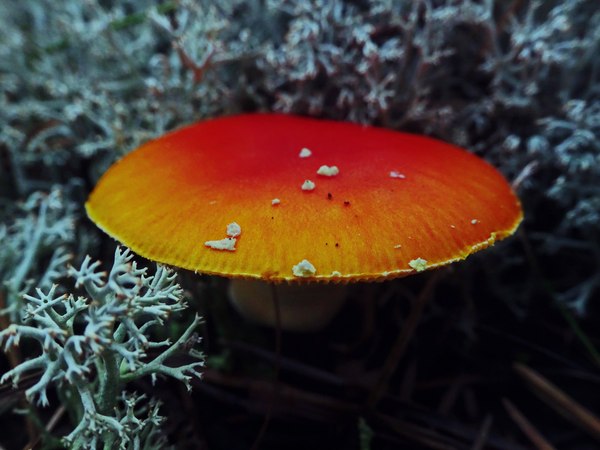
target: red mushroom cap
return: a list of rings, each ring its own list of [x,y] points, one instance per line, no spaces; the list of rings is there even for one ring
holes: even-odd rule
[[[146,143],[112,166],[97,184],[86,205],[89,217],[109,234],[144,257],[163,263],[208,274],[282,281],[329,281],[378,280],[402,276],[457,261],[513,233],[523,218],[520,203],[503,176],[485,161],[459,148],[431,138],[349,123],[273,114],[250,114],[213,119],[188,126]],[[242,231],[236,236],[228,235],[228,225],[236,223]]]

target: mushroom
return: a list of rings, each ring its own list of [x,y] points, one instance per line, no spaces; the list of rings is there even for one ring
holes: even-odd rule
[[[274,114],[247,114],[206,120],[171,132],[138,148],[113,165],[100,180],[86,203],[87,214],[101,229],[142,256],[161,263],[206,274],[230,277],[231,299],[241,313],[262,324],[273,323],[275,315],[271,298],[275,289],[281,302],[281,322],[285,329],[308,330],[321,327],[332,318],[345,299],[347,284],[359,281],[380,281],[409,275],[458,261],[512,234],[523,218],[519,201],[502,175],[485,161],[455,146],[431,138],[349,123]],[[338,175],[322,177],[310,196],[298,185],[327,163],[341,167]],[[226,225],[234,222],[242,228],[233,249],[205,246],[208,240],[225,238]],[[311,148],[311,158],[298,158],[298,148]],[[401,183],[389,174],[402,169]],[[286,199],[273,208],[274,199]]]

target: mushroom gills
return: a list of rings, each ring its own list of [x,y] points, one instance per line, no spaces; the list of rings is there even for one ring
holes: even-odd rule
[[[341,308],[347,296],[348,287],[344,284],[305,283],[297,284],[275,284],[259,280],[237,279],[231,279],[229,286],[229,297],[231,302],[243,317],[262,325],[275,326],[276,320],[273,296],[276,295],[278,299],[281,318],[281,325],[284,330],[303,332],[316,331],[326,326]]]

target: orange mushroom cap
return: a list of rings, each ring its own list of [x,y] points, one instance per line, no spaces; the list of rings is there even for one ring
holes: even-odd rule
[[[502,175],[485,161],[457,147],[430,138],[355,124],[275,114],[247,114],[204,121],[175,131],[147,143],[118,161],[105,173],[85,204],[89,216],[100,228],[141,255],[155,261],[207,274],[278,281],[339,281],[379,280],[402,276],[457,261],[513,233],[523,218],[519,201]],[[204,242],[227,238],[227,225],[236,222],[242,230],[231,251],[212,248]],[[303,189],[306,179],[314,182],[314,189]],[[298,276],[300,269],[309,267],[303,276]],[[299,265],[304,259],[314,267]]]

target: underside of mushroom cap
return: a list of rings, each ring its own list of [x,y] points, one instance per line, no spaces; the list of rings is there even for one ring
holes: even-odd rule
[[[158,262],[207,274],[281,281],[339,282],[379,280],[402,276],[457,261],[513,233],[523,218],[519,201],[502,175],[485,161],[457,147],[430,138],[349,123],[274,114],[247,114],[204,121],[178,130],[143,145],[113,165],[101,179],[85,205],[89,216],[101,229],[142,256]],[[227,236],[227,226],[235,222],[242,231],[236,236]],[[219,249],[204,243],[224,240],[229,249]],[[305,189],[307,179],[314,188]]]

